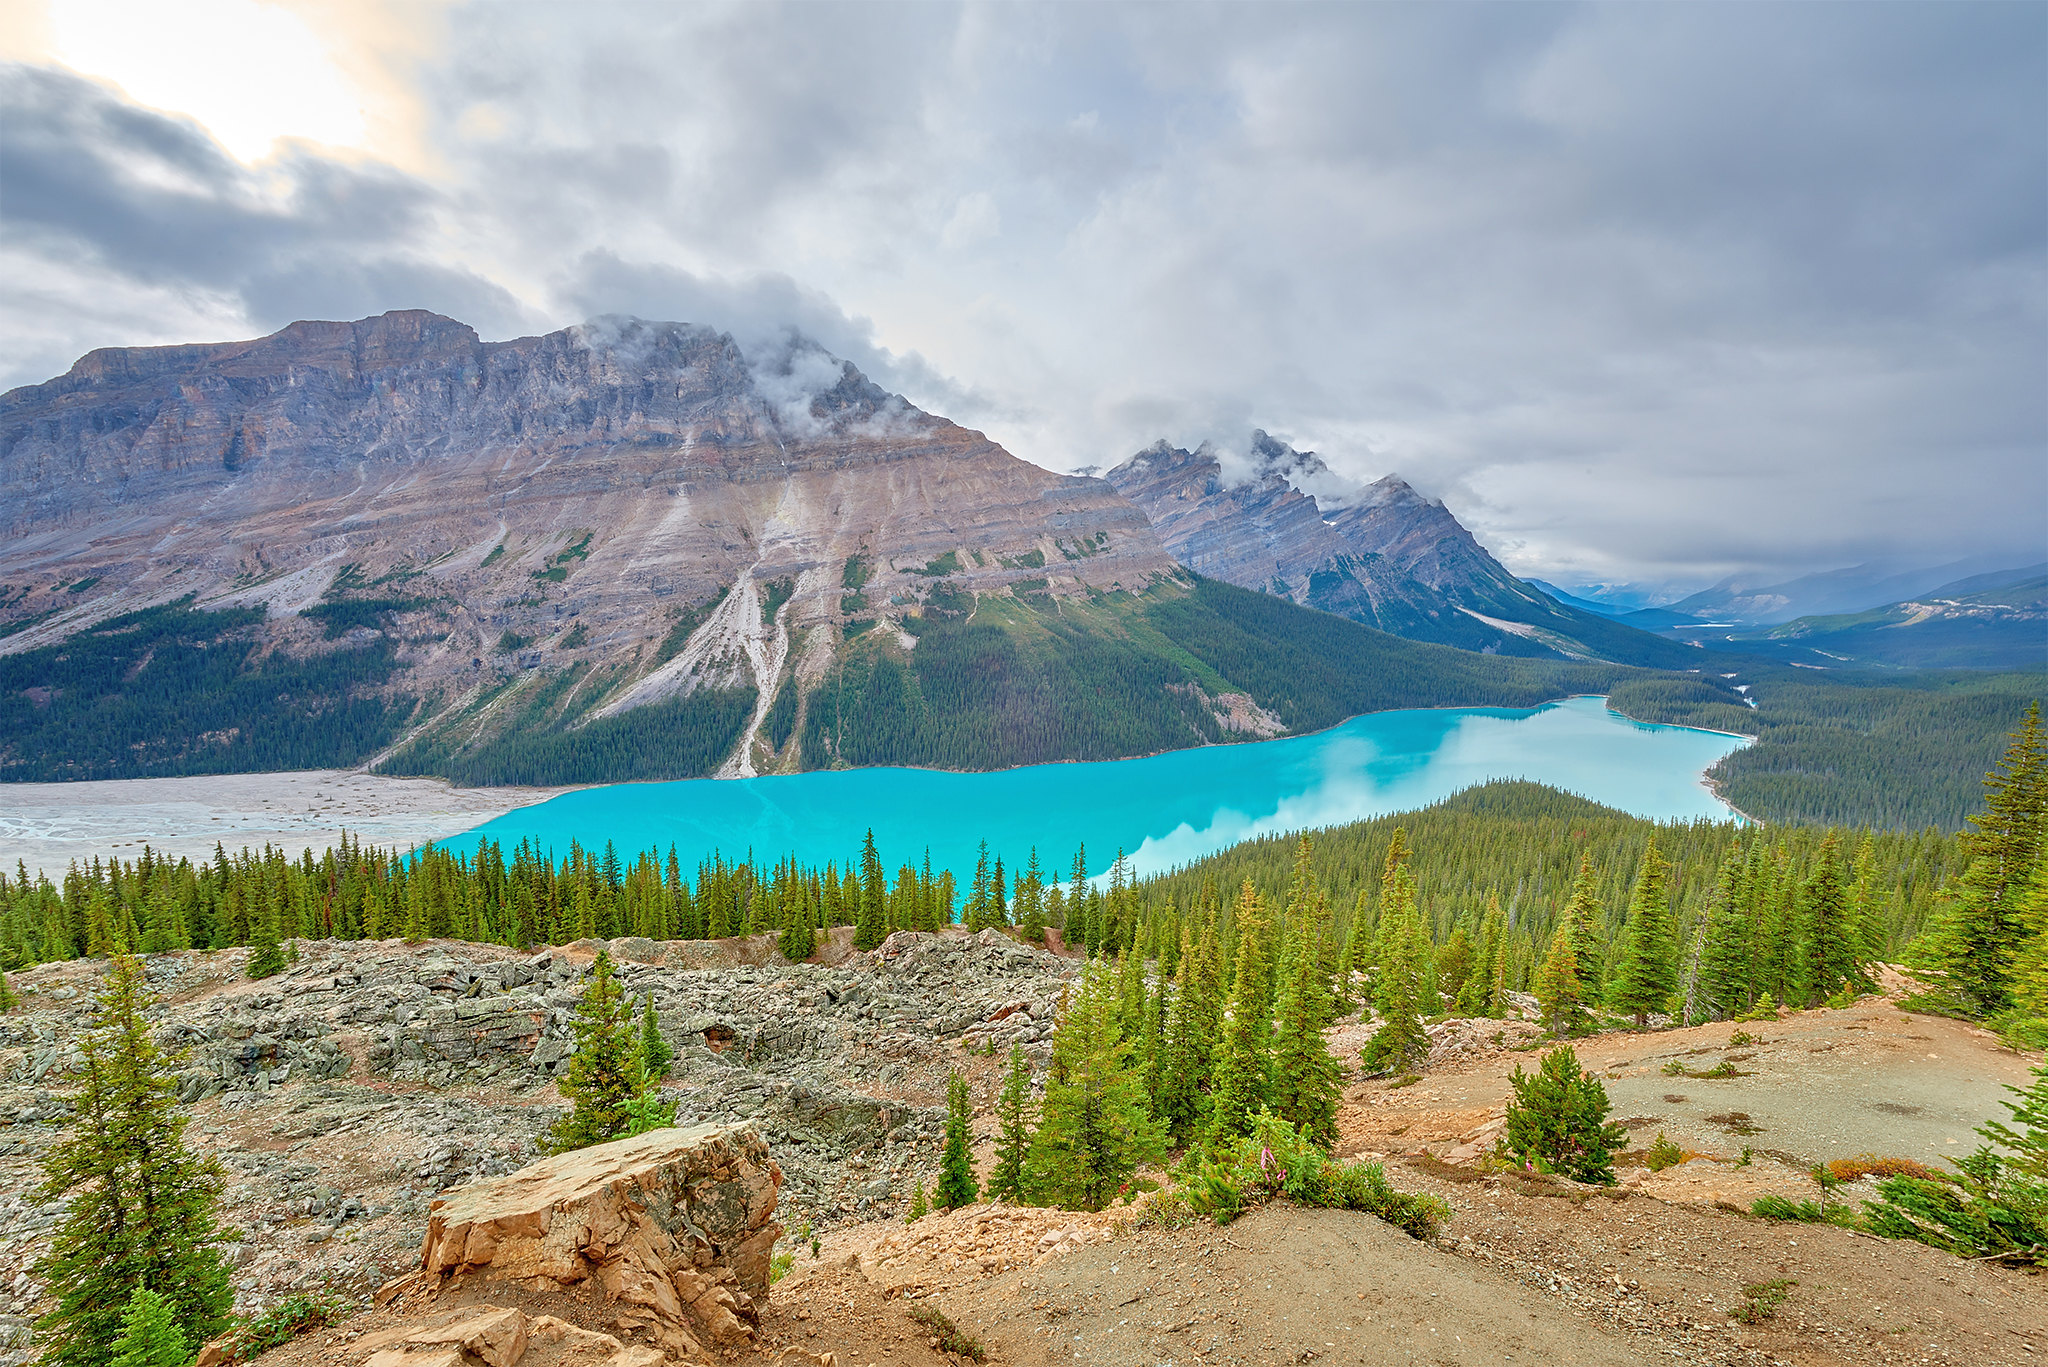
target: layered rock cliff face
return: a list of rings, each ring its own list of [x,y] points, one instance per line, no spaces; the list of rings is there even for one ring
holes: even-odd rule
[[[1250,473],[1232,479],[1211,449],[1183,450],[1161,441],[1107,473],[1105,479],[1144,510],[1169,552],[1199,573],[1337,614],[1398,635],[1500,654],[1607,658],[1632,663],[1676,663],[1676,653],[1647,635],[1565,607],[1515,578],[1486,551],[1440,501],[1425,497],[1396,475],[1360,487],[1333,473],[1313,452],[1299,452],[1262,431],[1253,433]]]
[[[935,593],[1007,596],[1018,581],[1041,600],[1143,587],[1176,569],[1140,512],[1102,480],[1056,475],[1015,458],[981,434],[920,411],[802,339],[750,361],[728,336],[688,325],[610,318],[542,336],[490,344],[453,319],[413,310],[348,323],[302,322],[252,342],[94,351],[59,379],[0,395],[0,654],[35,651],[110,617],[189,596],[197,608],[261,607],[265,648],[298,655],[394,647],[398,689],[427,703],[413,721],[512,709],[502,690],[526,671],[580,666],[581,714],[615,713],[714,686],[754,690],[751,736],[783,677],[821,678],[848,639],[916,613]],[[741,744],[727,768],[750,772],[754,752]]]

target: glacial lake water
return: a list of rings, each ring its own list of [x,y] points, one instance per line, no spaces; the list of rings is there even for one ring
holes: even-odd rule
[[[608,839],[629,859],[644,849],[675,847],[686,871],[713,852],[772,861],[794,853],[802,865],[847,864],[870,827],[889,871],[929,853],[934,870],[952,868],[962,883],[970,878],[982,839],[1009,870],[1020,871],[1034,846],[1048,875],[1064,879],[1084,841],[1091,875],[1105,872],[1121,847],[1141,874],[1163,872],[1253,836],[1326,826],[1418,808],[1490,779],[1519,778],[1547,784],[1653,820],[1734,816],[1703,784],[1703,772],[1746,741],[1723,733],[1635,722],[1608,711],[1600,697],[1579,697],[1533,709],[1404,710],[1364,715],[1312,736],[1207,747],[1120,761],[1039,765],[988,773],[875,768],[740,780],[621,784],[580,790],[511,812],[441,843],[458,850],[486,836],[509,852],[524,838],[562,858],[573,840],[600,851]]]

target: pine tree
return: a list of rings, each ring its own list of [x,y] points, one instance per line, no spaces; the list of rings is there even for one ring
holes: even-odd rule
[[[675,1052],[660,1031],[651,991],[644,1000],[637,1057],[636,1061],[644,1086],[654,1086],[667,1078]]]
[[[2013,1005],[2010,1024],[2012,1032],[2030,1047],[2048,1046],[2048,848],[2044,850],[2026,891],[2015,903],[2022,932],[2011,975]]]
[[[2033,874],[2048,827],[2048,737],[2043,736],[2038,703],[2029,707],[2020,730],[2012,734],[2001,762],[1986,778],[1986,811],[1969,819],[1976,829],[1964,838],[1970,859],[1946,912],[1927,934],[1926,954],[1961,1007],[1976,1015],[1992,1016],[2011,1006],[2011,969],[2024,932],[2018,905]]]
[[[777,946],[783,957],[791,963],[800,963],[810,958],[816,948],[811,909],[806,901],[799,900],[782,927]]]
[[[1648,840],[1632,896],[1618,964],[1607,994],[1612,1009],[1634,1016],[1638,1030],[1646,1027],[1648,1014],[1666,1010],[1679,984],[1676,935],[1666,888],[1666,869],[1653,836]]]
[[[256,932],[245,970],[249,979],[256,980],[275,975],[287,965],[279,941],[278,928],[274,913],[267,912],[257,919]]]
[[[945,1124],[941,1173],[934,1191],[934,1204],[949,1211],[974,1203],[980,1191],[974,1175],[971,1148],[972,1109],[968,1085],[958,1072],[950,1073],[947,1090],[947,1116]]]
[[[1270,973],[1265,951],[1263,904],[1248,878],[1242,885],[1236,911],[1238,943],[1234,979],[1212,1065],[1213,1090],[1211,1100],[1210,1133],[1217,1138],[1231,1138],[1246,1132],[1253,1116],[1270,1102],[1271,1036]]]
[[[1837,857],[1837,836],[1831,831],[1824,837],[1815,865],[1803,891],[1805,937],[1802,944],[1802,983],[1808,1005],[1822,1004],[1846,988],[1862,991],[1872,985],[1862,971],[1858,947],[1861,936],[1843,884]]]
[[[114,1344],[111,1367],[184,1367],[192,1356],[188,1341],[177,1323],[171,1302],[146,1286],[137,1285],[126,1309],[121,1334]]]
[[[146,1015],[151,1003],[141,962],[125,955],[112,960],[87,1033],[78,1042],[84,1062],[68,1135],[44,1153],[39,1200],[69,1202],[35,1269],[58,1302],[38,1323],[45,1367],[108,1367],[137,1287],[146,1287],[169,1301],[172,1321],[188,1343],[205,1341],[223,1330],[234,1297],[229,1275],[212,1246],[218,1235],[214,1217],[224,1180],[216,1162],[193,1153],[182,1140],[187,1118],[176,1108],[174,1058],[155,1045]]]
[[[925,1217],[930,1211],[924,1184],[920,1177],[914,1185],[912,1197],[905,1218],[906,1223],[913,1223]]]
[[[1313,1143],[1328,1149],[1337,1140],[1336,1119],[1341,1070],[1335,1058],[1330,1055],[1322,1033],[1330,1017],[1331,1006],[1316,953],[1316,925],[1306,920],[1297,923],[1294,947],[1287,960],[1276,1005],[1276,1028],[1273,1058],[1271,1109]]]
[[[1013,1044],[1005,1080],[997,1101],[997,1116],[1000,1128],[997,1144],[996,1161],[988,1186],[990,1199],[1022,1203],[1025,1194],[1026,1164],[1030,1149],[1030,1127],[1032,1104],[1031,1069],[1020,1045]]]
[[[865,837],[860,862],[860,885],[854,944],[857,949],[868,950],[877,947],[885,936],[885,920],[886,879],[875,847],[872,829],[868,829]]]
[[[1071,1208],[1101,1209],[1143,1164],[1157,1161],[1165,1155],[1165,1137],[1159,1124],[1148,1115],[1142,1077],[1132,1064],[1129,1045],[1115,1031],[1114,975],[1092,964],[1067,1000],[1054,1039],[1053,1054],[1030,1162],[1031,1186],[1047,1202]]]
[[[1580,977],[1590,1000],[1597,999],[1604,987],[1605,937],[1597,877],[1589,855],[1582,855],[1562,916],[1571,923],[1573,930],[1572,943],[1577,956]]]
[[[1533,988],[1542,1016],[1553,1032],[1561,1034],[1581,1029],[1587,1020],[1586,1004],[1589,995],[1580,973],[1573,920],[1568,917],[1560,917],[1552,935],[1549,947],[1535,975]]]
[[[1710,1018],[1725,1019],[1739,1014],[1751,1005],[1752,947],[1754,930],[1744,904],[1745,852],[1733,847],[1723,860],[1713,898],[1699,933],[1702,938],[1697,985],[1699,1003]]]
[[[1612,1153],[1626,1143],[1627,1131],[1622,1125],[1605,1123],[1611,1105],[1601,1083],[1581,1068],[1572,1049],[1562,1044],[1545,1054],[1535,1075],[1525,1075],[1518,1064],[1509,1078],[1515,1099],[1507,1107],[1503,1143],[1509,1154],[1534,1164],[1542,1171],[1560,1174],[1580,1182],[1612,1184]]]
[[[1181,956],[1180,982],[1174,996],[1165,1036],[1161,1085],[1155,1094],[1157,1115],[1177,1145],[1189,1142],[1205,1119],[1208,1088],[1223,1009],[1221,971],[1212,914],[1199,928],[1186,932],[1189,938]],[[1205,889],[1204,902],[1213,914],[1213,894]]]
[[[597,954],[572,1026],[577,1046],[557,1084],[572,1108],[549,1129],[545,1142],[550,1152],[559,1154],[615,1139],[627,1133],[632,1122],[631,1103],[644,1091],[631,1010],[607,952],[601,949]]]
[[[1376,1073],[1418,1065],[1427,1057],[1429,1043],[1422,1019],[1431,972],[1428,937],[1421,921],[1413,878],[1404,860],[1401,864],[1390,863],[1381,900],[1379,933],[1381,956],[1377,977],[1375,1005],[1382,1023],[1361,1054],[1366,1069]]]
[[[1506,945],[1506,919],[1496,890],[1488,893],[1487,905],[1481,920],[1474,962],[1458,997],[1457,1010],[1468,1016],[1497,1016],[1506,1005],[1496,990],[1496,979],[1501,976]]]

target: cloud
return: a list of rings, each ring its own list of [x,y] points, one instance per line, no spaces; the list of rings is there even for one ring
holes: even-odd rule
[[[360,88],[404,91],[409,169],[292,150],[253,170],[231,160],[199,126],[50,67],[15,67],[0,82],[0,191],[8,383],[95,344],[179,339],[238,317],[263,330],[298,315],[433,306],[497,337],[616,313],[718,326],[758,353],[799,332],[895,391],[1054,469],[1115,464],[1159,437],[1243,456],[1262,427],[1361,483],[1394,470],[1447,504],[1516,569],[1565,582],[1708,583],[1734,571],[1789,574],[1898,552],[1946,559],[1987,547],[2038,560],[2048,522],[2048,114],[2041,81],[2048,9],[2000,4],[1846,6],[824,7],[768,4],[683,7],[440,7],[421,41],[349,48]]]

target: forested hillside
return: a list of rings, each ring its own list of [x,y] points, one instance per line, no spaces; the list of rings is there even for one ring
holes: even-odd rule
[[[1610,691],[1610,706],[1638,720],[1705,727],[1754,735],[1759,743],[1730,754],[1709,772],[1723,798],[1750,817],[1773,823],[1851,824],[1906,831],[1928,826],[1957,831],[1980,800],[1982,780],[2028,705],[2048,696],[2048,673],[1816,671],[1755,664],[1740,673],[1757,705],[1752,709],[1723,678],[1635,677]]]

